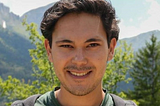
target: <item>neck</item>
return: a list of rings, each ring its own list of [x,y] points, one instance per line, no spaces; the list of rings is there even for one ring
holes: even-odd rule
[[[105,94],[102,89],[102,86],[100,86],[94,89],[93,91],[86,95],[82,96],[78,96],[74,95],[69,92],[64,88],[62,86],[60,87],[62,88],[55,92],[55,93],[57,97],[56,97],[61,105],[64,106],[78,106],[76,105],[81,106],[99,106],[102,102],[105,96]]]

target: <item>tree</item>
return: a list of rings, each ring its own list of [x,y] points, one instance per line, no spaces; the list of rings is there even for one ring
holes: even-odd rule
[[[129,93],[132,97],[132,98],[137,100],[141,104],[138,106],[159,106],[160,102],[159,103],[160,99],[160,48],[158,46],[157,38],[153,35],[152,34],[151,40],[150,38],[151,42],[152,43],[146,42],[146,47],[139,49],[138,53],[136,55],[136,60],[134,64],[133,65],[133,70],[131,73],[132,78],[133,76],[134,91],[130,91]]]

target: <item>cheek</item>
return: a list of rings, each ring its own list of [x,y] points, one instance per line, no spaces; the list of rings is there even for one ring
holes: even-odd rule
[[[65,64],[65,60],[64,56],[63,56],[60,54],[56,52],[54,52],[53,56],[52,54],[53,61],[53,65],[55,73],[59,80],[63,77],[63,73],[62,75],[63,72],[64,64]]]
[[[102,62],[106,63],[108,58],[108,54],[107,50],[103,49],[104,50],[100,50],[92,52],[87,53],[88,57],[91,57],[89,58],[93,60],[91,61],[99,61],[100,63],[104,63]]]
[[[54,50],[57,51],[52,54],[54,67],[62,67],[68,62],[70,58],[70,54],[68,53],[61,52]]]
[[[96,66],[97,70],[100,70],[98,71],[102,73],[101,74],[105,72],[107,63],[108,55],[108,54],[107,50],[103,49],[103,50],[88,54],[90,57],[90,61]]]

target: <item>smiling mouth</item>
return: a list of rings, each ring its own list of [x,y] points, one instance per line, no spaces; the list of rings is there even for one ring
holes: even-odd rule
[[[78,67],[76,66],[68,66],[63,69],[66,70],[68,74],[72,77],[76,79],[79,78],[77,79],[81,79],[89,77],[92,72],[95,68],[96,67],[91,66],[93,67],[89,66]]]
[[[87,72],[79,73],[69,71],[70,74],[76,76],[80,77],[88,75],[90,72],[91,74],[91,71]]]
[[[73,75],[78,76],[85,76],[88,72],[81,73],[71,72],[69,72]]]

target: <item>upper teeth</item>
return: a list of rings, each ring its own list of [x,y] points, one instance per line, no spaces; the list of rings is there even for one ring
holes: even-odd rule
[[[83,76],[87,74],[87,72],[83,73],[79,73],[71,72],[71,74],[78,76]]]

